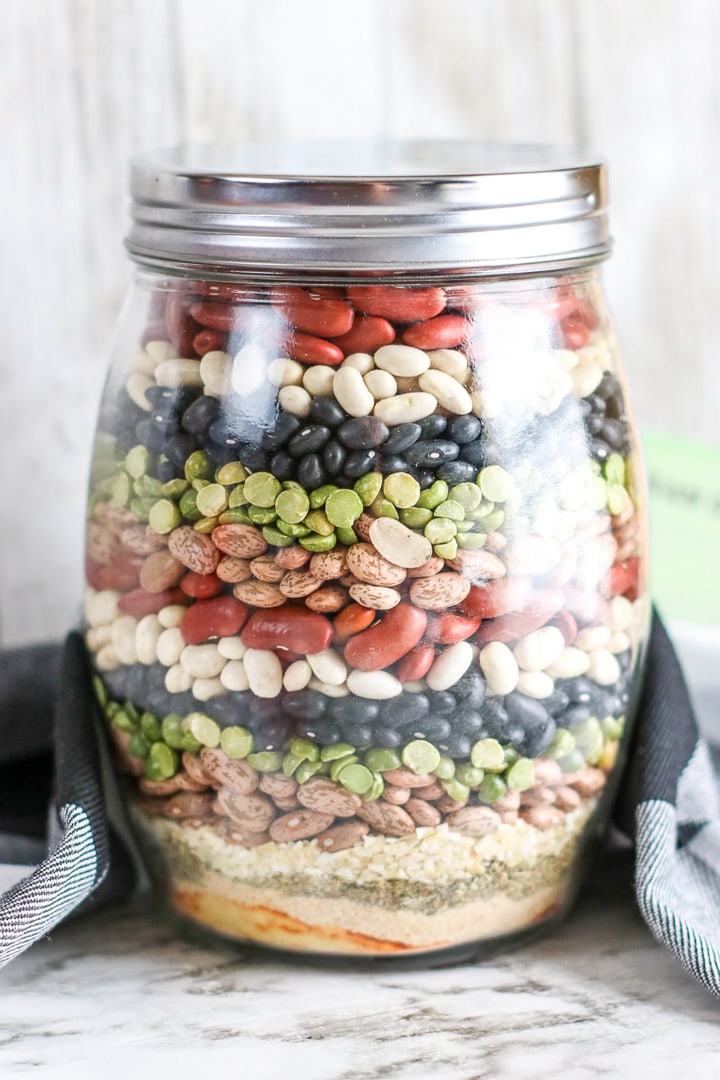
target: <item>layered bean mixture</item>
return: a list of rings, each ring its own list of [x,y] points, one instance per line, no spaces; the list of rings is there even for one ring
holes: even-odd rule
[[[561,911],[573,886],[574,865],[621,747],[645,622],[644,547],[633,480],[637,466],[614,349],[591,277],[515,286],[250,288],[221,282],[155,281],[131,362],[114,367],[101,417],[92,474],[87,543],[86,639],[94,661],[98,697],[131,798],[132,818],[152,866],[176,909],[227,934],[282,947],[375,955],[446,948],[520,931]]]

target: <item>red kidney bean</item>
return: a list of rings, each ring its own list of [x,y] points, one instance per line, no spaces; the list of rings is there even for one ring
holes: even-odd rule
[[[212,599],[197,601],[186,609],[180,627],[182,636],[187,644],[200,644],[214,637],[223,637],[237,635],[245,623],[248,615],[248,607],[234,597],[223,596]]]
[[[345,647],[345,657],[349,664],[363,671],[374,671],[383,669],[398,661],[415,646],[420,642],[427,624],[427,612],[407,603],[402,602],[386,613],[382,620],[370,628],[352,637]]]
[[[577,637],[578,629],[576,621],[568,611],[560,610],[553,617],[549,622],[549,625],[554,626],[560,630],[565,640],[566,646],[572,645]]]
[[[118,608],[122,613],[131,615],[138,619],[150,614],[155,614],[166,606],[179,604],[186,605],[187,597],[180,588],[169,589],[159,593],[151,593],[141,588],[137,588],[121,596],[118,601]]]
[[[332,625],[326,617],[305,608],[286,606],[279,608],[255,611],[243,629],[241,637],[244,644],[250,648],[265,649],[286,649],[301,655],[317,653],[328,647],[332,638]]]
[[[271,289],[271,303],[292,326],[305,333],[322,337],[335,337],[345,334],[351,329],[354,318],[354,311],[343,299],[314,298],[300,287],[288,287]]]
[[[227,342],[227,335],[220,331],[205,328],[195,335],[193,342],[193,350],[200,356],[204,356],[207,352],[225,349]]]
[[[188,571],[182,578],[179,584],[182,591],[188,596],[197,599],[208,599],[216,596],[223,590],[224,582],[218,578],[216,574],[200,574],[194,571]]]
[[[564,593],[559,590],[545,590],[544,592],[535,594],[531,603],[520,612],[503,615],[483,625],[473,639],[476,643],[485,643],[496,640],[506,643],[516,640],[545,626],[556,612],[560,609],[564,601]]]
[[[451,612],[434,613],[429,616],[425,637],[427,641],[447,645],[468,639],[477,631],[481,624],[481,619],[477,617],[470,617],[458,615]]]
[[[336,366],[340,364],[344,358],[343,350],[332,342],[303,333],[298,332],[293,334],[286,346],[289,357],[296,360],[316,365]]]
[[[375,316],[357,315],[352,326],[347,333],[334,339],[334,344],[341,348],[346,356],[357,352],[372,353],[382,346],[391,343],[395,340],[395,328],[385,319]]]
[[[571,319],[575,322],[583,325],[589,330],[595,329],[598,324],[598,319],[588,301],[573,294],[571,290],[563,290],[561,295],[549,304],[549,308],[555,315],[558,321],[562,322],[566,319]]]
[[[100,570],[98,578],[101,582],[100,588],[126,591],[134,588],[139,585],[140,573],[145,557],[121,545],[117,545],[112,551],[109,564]]]
[[[184,294],[180,292],[173,292],[168,298],[166,309],[166,327],[168,336],[181,357],[190,357],[194,356],[193,343],[195,335],[202,329],[187,311],[187,300]]]
[[[572,350],[577,350],[586,345],[589,339],[589,331],[586,325],[573,317],[569,317],[561,321],[561,331],[565,348]]]
[[[402,683],[413,682],[424,677],[430,669],[435,658],[435,647],[431,644],[416,645],[401,659],[397,669],[397,677]]]
[[[357,310],[365,314],[379,316],[402,323],[412,323],[429,319],[441,313],[446,307],[446,294],[441,288],[414,289],[392,286],[369,285],[348,287],[347,294]]]
[[[215,300],[221,300],[244,303],[264,298],[263,290],[229,282],[203,280],[188,282],[189,290],[193,294]]]
[[[333,640],[337,643],[344,643],[352,636],[367,629],[374,621],[377,614],[374,609],[367,608],[355,603],[351,603],[346,607],[335,617],[333,625]]]
[[[198,323],[205,327],[225,332],[232,331],[245,322],[242,309],[225,302],[215,301],[202,301],[191,304],[190,310],[192,315]]]
[[[472,330],[472,324],[461,315],[447,314],[409,326],[403,333],[402,339],[405,344],[425,350],[430,349],[452,348],[459,345],[469,337]]]
[[[532,592],[532,579],[523,577],[508,577],[473,586],[467,596],[458,606],[463,613],[472,617],[487,619],[522,610],[526,604]]]
[[[639,591],[639,558],[635,556],[614,564],[608,575],[608,590],[611,597],[623,595],[633,602],[637,599]]]
[[[99,563],[87,556],[85,560],[85,578],[89,586],[96,590],[100,590],[104,587],[102,583],[101,573],[105,566]]]
[[[323,286],[312,286],[309,290],[312,297],[316,296],[322,299],[345,299],[346,295],[345,289],[341,287]]]

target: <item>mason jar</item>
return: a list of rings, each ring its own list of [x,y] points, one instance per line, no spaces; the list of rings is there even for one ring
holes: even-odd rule
[[[103,395],[91,472],[87,532],[86,640],[132,826],[156,884],[176,912],[226,937],[299,952],[374,957],[465,957],[553,924],[566,911],[578,887],[587,851],[606,823],[631,724],[648,619],[645,501],[640,452],[599,271],[609,250],[604,166],[547,148],[422,141],[385,144],[290,145],[160,152],[133,161],[128,249],[136,268]]]

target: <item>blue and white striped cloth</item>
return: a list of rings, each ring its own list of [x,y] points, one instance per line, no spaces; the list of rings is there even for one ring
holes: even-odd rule
[[[132,864],[122,846],[113,839],[106,822],[87,660],[81,636],[70,634],[63,649],[54,734],[51,738],[47,703],[53,697],[58,648],[46,646],[12,651],[0,657],[0,890],[6,890],[0,897],[0,967],[14,958],[74,911],[117,899],[131,891],[133,880]],[[685,682],[671,643],[659,618],[655,615],[646,660],[645,679],[628,764],[615,809],[615,825],[635,842],[635,894],[642,916],[655,937],[714,994],[720,995],[720,797],[708,748],[699,736]],[[54,749],[54,788],[48,826],[38,813],[38,791],[31,778],[42,774],[42,760]]]

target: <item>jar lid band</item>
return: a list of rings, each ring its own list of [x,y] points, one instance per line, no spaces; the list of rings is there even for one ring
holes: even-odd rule
[[[557,148],[452,140],[359,142],[338,140],[330,142],[259,144],[236,147],[176,148],[135,157],[131,164],[132,221],[126,244],[132,256],[142,263],[283,274],[288,271],[398,273],[438,269],[493,274],[570,266],[605,256],[609,249],[605,165],[596,158]]]

